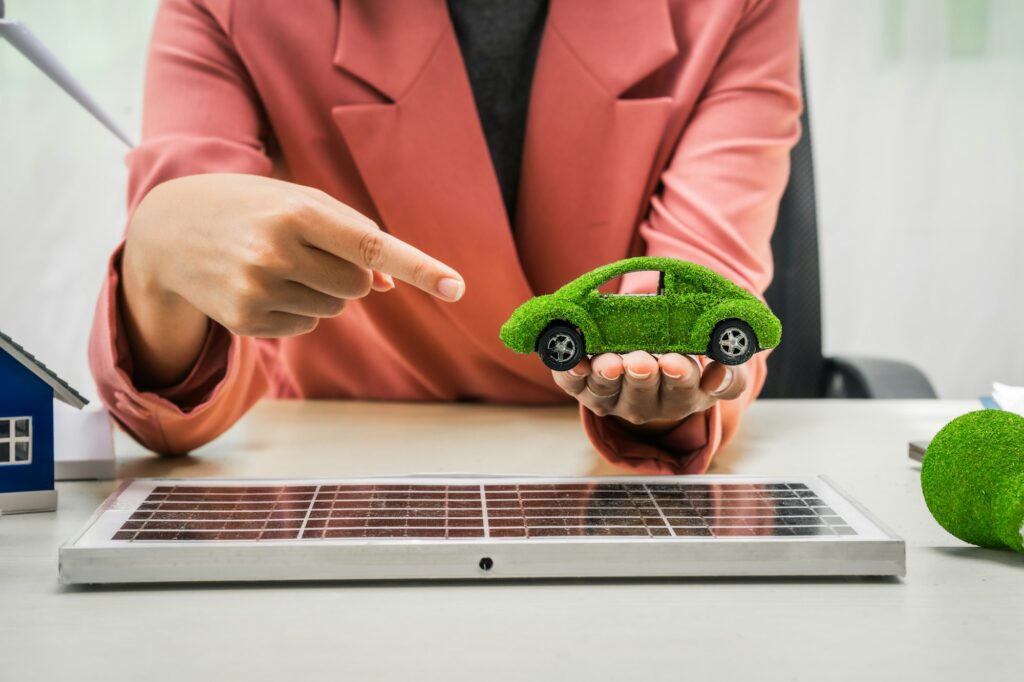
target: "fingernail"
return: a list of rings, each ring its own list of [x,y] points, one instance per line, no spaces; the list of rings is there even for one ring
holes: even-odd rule
[[[444,298],[450,301],[457,301],[462,297],[465,289],[465,284],[460,280],[446,277],[440,280],[437,286],[438,293]]]
[[[580,378],[585,376],[585,374],[578,372],[576,368],[575,367],[568,370],[568,374],[574,377]]]
[[[392,289],[396,287],[395,282],[392,276],[384,273],[380,273],[383,281],[387,285],[388,289]]]
[[[627,368],[626,371],[632,378],[641,380],[649,378],[652,374],[649,372],[643,373],[635,371],[631,368]]]
[[[662,370],[664,375],[674,380],[680,380],[689,375],[689,370],[684,366],[680,373],[676,373],[671,371],[667,369]]]
[[[712,394],[716,395],[721,393],[728,389],[732,382],[733,376],[733,370],[727,367],[724,374],[723,379],[719,386],[715,390]]]
[[[598,373],[603,379],[611,381],[617,379],[618,375],[613,376],[609,376],[605,371],[599,371]]]

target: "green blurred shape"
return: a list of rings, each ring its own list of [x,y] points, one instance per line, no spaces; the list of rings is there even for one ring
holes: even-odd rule
[[[947,15],[949,23],[947,30],[947,43],[950,57],[954,59],[972,59],[986,56],[989,40],[989,31],[991,12],[991,0],[947,0]]]
[[[896,62],[902,57],[904,32],[906,12],[906,0],[888,0],[884,7],[884,17],[882,39],[882,57],[885,62]]]

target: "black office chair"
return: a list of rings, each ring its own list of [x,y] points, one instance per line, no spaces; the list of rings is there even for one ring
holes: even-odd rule
[[[783,324],[783,342],[768,358],[768,377],[761,398],[937,398],[933,388],[923,373],[912,365],[899,361],[860,357],[823,357],[821,336],[821,300],[815,190],[811,136],[805,84],[802,80],[806,104],[801,117],[803,135],[791,154],[791,176],[781,201],[776,228],[772,240],[776,276],[766,293],[766,299]]]

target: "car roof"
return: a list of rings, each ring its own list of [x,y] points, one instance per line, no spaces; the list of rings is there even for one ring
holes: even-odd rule
[[[737,295],[752,296],[749,292],[725,277],[702,265],[669,257],[641,256],[622,260],[596,268],[564,286],[565,290],[587,289],[600,284],[614,277],[632,272],[652,270],[676,273],[682,275],[711,289]]]

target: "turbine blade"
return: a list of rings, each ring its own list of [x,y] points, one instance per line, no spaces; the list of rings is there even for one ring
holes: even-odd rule
[[[130,139],[106,113],[84,88],[37,37],[19,20],[0,19],[0,37],[4,38],[92,115],[96,119],[130,148],[134,147],[134,143]]]

